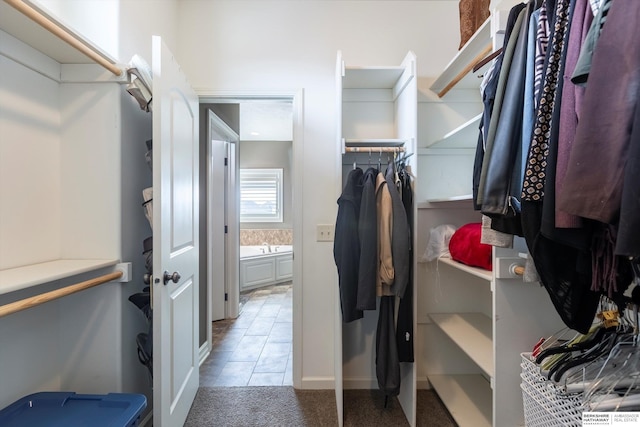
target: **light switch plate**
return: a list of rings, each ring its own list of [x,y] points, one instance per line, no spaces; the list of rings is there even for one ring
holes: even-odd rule
[[[317,242],[329,242],[334,240],[334,224],[317,224]]]

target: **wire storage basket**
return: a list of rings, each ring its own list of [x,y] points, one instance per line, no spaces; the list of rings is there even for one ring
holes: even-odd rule
[[[541,375],[539,367],[531,360],[531,353],[522,353],[521,372],[521,384],[525,422],[526,427],[582,427],[582,417],[581,398],[577,396],[565,396],[556,385]]]

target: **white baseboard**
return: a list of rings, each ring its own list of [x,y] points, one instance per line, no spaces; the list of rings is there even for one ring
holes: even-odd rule
[[[377,389],[378,385],[377,379],[373,378],[362,378],[355,377],[351,378],[343,378],[343,389]]]
[[[377,379],[356,378],[345,378],[343,381],[343,385],[344,389],[377,389],[378,387]],[[427,377],[418,377],[416,381],[416,389],[430,389],[431,386]]]
[[[307,390],[316,390],[335,389],[335,381],[334,377],[303,377],[301,381],[301,385],[300,389]]]
[[[211,352],[212,349],[210,344],[208,340],[200,347],[199,352],[199,366],[201,366],[207,358]]]
[[[306,377],[302,379],[301,388],[310,390],[317,389],[335,389],[335,381],[334,377]],[[378,389],[377,379],[354,377],[352,378],[343,378],[343,389]],[[432,389],[431,385],[427,376],[418,376],[416,380],[416,389]]]

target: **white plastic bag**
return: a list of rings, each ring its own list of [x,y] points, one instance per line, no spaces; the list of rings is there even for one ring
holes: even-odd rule
[[[450,257],[449,248],[449,244],[451,237],[456,230],[455,226],[448,224],[444,224],[431,228],[425,251],[421,259],[421,262],[429,262],[441,257]]]

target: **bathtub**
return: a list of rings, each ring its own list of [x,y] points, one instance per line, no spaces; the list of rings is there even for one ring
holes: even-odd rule
[[[240,291],[248,290],[271,285],[291,280],[292,276],[292,261],[293,259],[292,246],[288,245],[276,245],[268,246],[264,245],[262,246],[240,246]]]

